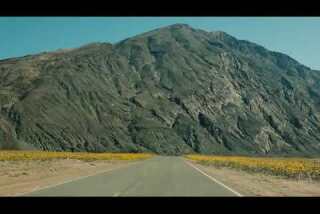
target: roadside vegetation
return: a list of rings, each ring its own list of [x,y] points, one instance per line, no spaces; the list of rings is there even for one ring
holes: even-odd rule
[[[320,180],[320,164],[319,160],[314,159],[300,158],[269,158],[255,157],[233,156],[217,156],[195,155],[188,155],[184,157],[194,161],[200,164],[206,165],[210,165],[218,167],[225,167],[242,170],[250,172],[259,173],[269,174],[270,175],[283,176],[296,179],[309,179]]]
[[[98,153],[76,152],[59,152],[37,151],[0,151],[0,161],[4,161],[27,160],[40,160],[63,159],[74,159],[87,161],[102,160],[142,160],[147,159],[152,157],[154,155],[147,153]]]

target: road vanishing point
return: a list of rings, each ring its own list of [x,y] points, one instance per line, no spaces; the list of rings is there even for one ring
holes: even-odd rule
[[[193,164],[180,157],[168,157],[158,156],[153,158],[108,171],[67,182],[54,186],[41,189],[22,196],[111,196],[115,197],[132,196],[220,196],[241,196],[241,194],[220,182],[203,171]]]

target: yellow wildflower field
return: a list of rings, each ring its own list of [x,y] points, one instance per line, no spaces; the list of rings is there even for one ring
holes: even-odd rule
[[[284,176],[292,178],[305,179],[303,178],[314,179],[320,179],[320,164],[319,160],[304,158],[274,158],[234,156],[223,156],[189,155],[184,156],[189,159],[205,165],[212,165],[220,167],[226,167],[248,171],[253,172],[260,172],[273,175]]]
[[[147,153],[99,153],[77,152],[60,152],[38,151],[8,151],[2,150],[0,153],[0,161],[23,160],[39,160],[62,159],[67,159],[90,160],[142,160],[147,159],[152,157],[154,155]]]

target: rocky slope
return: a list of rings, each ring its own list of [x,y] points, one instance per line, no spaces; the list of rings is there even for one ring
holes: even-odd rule
[[[320,73],[303,65],[286,55],[268,50],[254,43],[237,39],[223,32],[208,32],[192,28],[183,24],[176,24],[139,35],[114,44],[102,43],[94,43],[76,49],[45,53],[0,61],[0,147],[5,150],[9,148],[78,151],[95,151],[154,152],[164,154],[178,154],[194,152],[215,154],[282,155],[320,155]]]

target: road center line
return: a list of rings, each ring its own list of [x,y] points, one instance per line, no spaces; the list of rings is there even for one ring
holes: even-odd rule
[[[184,160],[187,164],[198,171],[202,174],[204,175],[216,183],[222,186],[230,191],[236,195],[240,197],[244,196],[243,195],[229,187],[224,184],[215,178],[202,171],[202,170],[197,167],[189,162]]]

